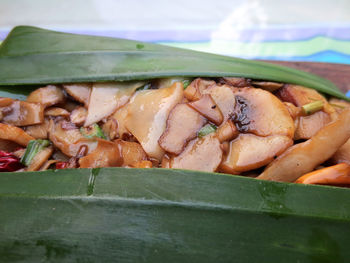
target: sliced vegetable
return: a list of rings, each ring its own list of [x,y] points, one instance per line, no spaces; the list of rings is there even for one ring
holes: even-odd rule
[[[215,125],[211,124],[208,124],[206,125],[200,129],[198,133],[198,137],[201,138],[207,135],[215,132],[217,128]]]
[[[339,164],[314,171],[306,174],[302,176],[295,181],[296,183],[307,184],[312,184],[335,185],[350,185],[350,165],[345,163],[339,163]]]
[[[25,153],[21,159],[20,162],[26,166],[30,166],[31,163],[34,157],[42,150],[50,145],[50,142],[47,140],[43,140],[40,139],[36,140],[31,140],[28,145]]]
[[[181,153],[187,142],[196,137],[199,130],[206,123],[206,119],[200,114],[186,104],[177,104],[171,111],[169,115],[168,119],[166,123],[166,128],[159,140],[159,145],[166,151],[177,155]]]
[[[202,79],[200,78],[196,78],[198,79],[193,80],[187,88],[185,89],[184,94],[185,98],[186,98],[190,101],[194,101],[200,99],[200,98],[202,95],[202,91],[206,89],[211,86],[216,84],[215,81]]]
[[[304,105],[300,108],[302,108],[302,113],[305,115],[309,115],[319,111],[323,109],[324,105],[324,102],[322,100],[318,100]]]
[[[229,150],[224,157],[222,162],[220,166],[220,170],[227,173],[236,174],[251,170],[256,169],[265,165],[271,162],[275,157],[280,155],[289,147],[293,144],[292,139],[286,136],[282,135],[273,135],[265,137],[261,137],[251,134],[240,134],[237,138],[230,142]]]
[[[313,170],[319,165],[329,159],[350,137],[350,108],[347,108],[340,114],[338,119],[328,124],[315,134],[312,138],[305,142],[294,145],[287,150],[280,156],[269,164],[262,174],[258,176],[259,179],[290,182],[293,182],[301,176]]]
[[[336,163],[346,163],[350,165],[350,138],[346,143],[339,148],[333,156],[332,155],[331,162],[338,164]]]
[[[116,143],[121,154],[122,160],[122,166],[132,166],[136,165],[142,161],[147,159],[147,156],[145,152],[140,144],[135,142],[130,142],[124,141],[120,139],[115,140],[117,141],[113,141]]]
[[[84,104],[85,107],[88,107],[92,84],[88,83],[75,83],[73,84],[64,84],[63,86],[66,92],[71,96],[77,101]]]
[[[217,136],[220,142],[222,143],[225,141],[230,141],[237,137],[239,134],[239,133],[236,127],[232,121],[231,120],[227,120],[226,122],[219,127],[216,131]]]
[[[123,160],[121,153],[117,144],[106,140],[101,139],[97,139],[97,147],[87,155],[79,159],[80,168],[86,168],[105,167],[109,167],[122,166]]]
[[[208,94],[203,94],[200,99],[192,102],[188,103],[189,106],[201,114],[206,118],[212,122],[217,125],[220,125],[223,121],[223,115],[220,109],[215,102],[212,97]]]
[[[47,147],[44,147],[35,154],[27,168],[27,171],[36,171],[40,169],[48,160],[52,154],[53,152],[53,147],[51,146]],[[24,153],[24,155],[23,158],[25,155]]]
[[[53,85],[48,85],[48,86],[34,90],[33,92],[29,94],[27,98],[27,102],[35,103],[39,103],[46,107],[65,102],[65,96],[61,88],[57,86]]]
[[[78,126],[82,126],[83,125],[85,121],[87,116],[87,112],[86,108],[79,106],[73,110],[70,114],[70,121]]]
[[[201,138],[197,138],[189,142],[182,153],[179,155],[171,158],[169,162],[170,167],[168,168],[187,169],[200,171],[215,172],[220,163],[222,158],[222,151],[219,141],[213,133]]]
[[[331,121],[331,116],[323,111],[319,111],[307,116],[299,116],[296,121],[295,124],[296,127],[294,137],[295,140],[304,139],[309,139],[314,135],[322,128]]]
[[[128,106],[128,111],[125,123],[126,128],[140,143],[147,154],[147,155],[160,161],[164,154],[164,150],[159,146],[158,141],[166,128],[166,123],[170,112],[183,98],[183,86],[181,82],[176,82],[171,87],[152,90],[138,91],[131,99]]]
[[[92,89],[89,101],[88,111],[86,119],[84,125],[85,127],[89,126],[94,123],[98,122],[104,118],[109,116],[119,108],[126,104],[130,98],[137,88],[144,85],[144,82],[129,82],[125,83],[121,82],[114,82],[109,83],[94,83]]]
[[[23,146],[27,146],[27,145],[30,141],[36,139],[25,132],[25,131],[20,128],[11,125],[0,123],[0,139],[2,139],[12,141],[18,144]]]
[[[39,124],[43,122],[44,118],[44,108],[41,104],[25,102],[25,101],[12,100],[12,103],[6,107],[0,108],[1,115],[2,117],[1,122],[17,126],[26,126],[30,125]]]
[[[88,127],[82,127],[81,126],[80,131],[84,137],[91,139],[92,138],[97,138],[106,139],[106,137],[103,132],[99,125],[95,123],[95,124],[92,125]]]
[[[45,108],[44,115],[45,116],[49,116],[56,117],[60,116],[64,117],[68,117],[70,114],[67,110],[59,107],[50,107],[46,109]]]
[[[223,116],[223,122],[224,122],[230,118],[231,118],[234,112],[235,106],[235,96],[232,88],[228,85],[219,85],[213,84],[207,88],[202,91],[203,94],[210,94],[212,98],[216,104],[219,108]]]
[[[252,133],[258,136],[283,135],[293,138],[295,129],[293,120],[284,104],[275,96],[269,92],[262,89],[250,88],[238,88],[234,90],[236,102],[235,107],[235,112],[233,116],[233,120],[237,128],[241,132]]]
[[[46,139],[48,138],[49,124],[49,119],[50,118],[46,117],[43,123],[34,125],[26,126],[25,128],[25,132],[36,139]]]

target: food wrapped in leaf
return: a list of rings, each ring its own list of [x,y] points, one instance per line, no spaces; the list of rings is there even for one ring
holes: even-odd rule
[[[350,109],[347,97],[330,82],[314,75],[281,66],[127,40],[65,34],[31,27],[16,27],[0,47],[0,128],[1,172],[0,179],[0,202],[3,194],[6,201],[0,211],[9,210],[0,221],[0,226],[12,223],[11,202],[22,205],[22,210],[38,223],[36,227],[15,231],[34,235],[31,240],[12,235],[14,228],[6,227],[0,240],[12,248],[20,247],[22,252],[46,244],[46,252],[51,242],[60,249],[72,248],[75,234],[81,231],[92,235],[80,240],[83,247],[70,250],[73,255],[88,259],[92,240],[105,249],[109,234],[114,244],[136,244],[138,256],[144,243],[151,256],[159,248],[163,255],[175,252],[177,245],[185,255],[196,255],[194,261],[204,261],[224,252],[232,259],[234,248],[248,249],[247,244],[255,239],[243,240],[247,234],[261,238],[253,246],[260,246],[262,251],[283,251],[297,261],[304,251],[321,251],[311,240],[306,250],[294,239],[288,243],[288,228],[276,219],[287,216],[299,219],[305,217],[316,226],[325,226],[343,244],[347,244],[339,233],[322,220],[349,220],[349,205],[343,203],[341,213],[333,205],[336,199],[330,191],[297,184],[282,184],[270,181],[295,182],[303,184],[326,184],[334,186],[349,186],[349,170]],[[260,217],[267,226],[274,225],[282,237],[267,241],[268,231],[259,231]],[[326,215],[318,202],[322,192],[329,209]],[[154,237],[158,232],[164,235],[165,242],[154,244]],[[337,189],[338,197],[350,197],[344,189]],[[297,231],[299,226],[291,219],[286,225]],[[203,244],[207,237],[216,241],[218,245]],[[136,241],[135,233],[141,233],[145,241]],[[38,206],[40,211],[34,215],[29,209]],[[99,217],[81,216],[80,211],[90,211],[89,215]],[[43,233],[55,234],[46,241]],[[316,232],[316,239],[329,235]],[[304,243],[309,234],[300,232]],[[54,216],[56,206],[61,216]],[[204,245],[205,252],[195,244]],[[60,231],[68,235],[62,238]],[[125,221],[130,229],[123,227]],[[99,228],[100,224],[109,228]]]

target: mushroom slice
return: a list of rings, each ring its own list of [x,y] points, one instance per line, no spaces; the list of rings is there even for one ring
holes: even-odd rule
[[[185,89],[184,94],[185,98],[186,98],[190,101],[194,101],[200,99],[201,95],[202,97],[202,92],[209,87],[216,84],[215,81],[202,79],[200,78],[196,78],[198,79],[193,80],[187,88]]]
[[[231,87],[227,85],[212,85],[206,89],[201,93],[206,94],[210,94],[212,98],[218,106],[223,116],[223,121],[227,120],[233,115],[235,107],[235,97],[233,91]]]
[[[87,116],[87,112],[86,108],[80,106],[76,108],[70,113],[70,121],[78,126],[82,126],[83,125],[85,121]]]
[[[37,124],[42,123],[44,119],[44,107],[40,104],[16,100],[12,100],[12,103],[5,107],[0,108],[0,110],[2,117],[2,122],[13,125],[18,126],[25,126]]]
[[[40,103],[45,107],[51,106],[56,104],[63,103],[65,100],[65,96],[62,90],[62,89],[57,86],[53,85],[48,85],[48,86],[40,88],[35,90],[29,94],[26,101],[28,102],[35,103]]]
[[[301,116],[297,119],[296,128],[295,132],[294,137],[295,140],[302,139],[309,139],[328,123],[331,121],[330,115],[322,111],[318,111],[308,116]]]
[[[128,116],[127,114],[125,125],[127,129],[140,143],[147,154],[147,155],[160,161],[165,151],[159,146],[158,141],[160,137],[163,133],[166,127],[166,122],[170,112],[183,98],[183,84],[180,82],[176,82],[171,87],[159,89],[139,91],[132,98],[128,106]]]
[[[204,95],[202,95],[202,96],[199,100],[188,103],[189,106],[201,114],[216,125],[220,125],[222,123],[223,119],[223,114],[222,114],[220,109],[217,105],[209,93]]]
[[[192,140],[188,144],[180,155],[170,158],[169,164],[169,168],[173,168],[195,170],[211,172],[216,171],[222,159],[222,151],[219,141],[213,133],[206,136]]]
[[[255,169],[263,166],[271,162],[274,158],[282,153],[289,147],[293,144],[292,139],[286,136],[280,135],[273,135],[266,137],[261,137],[251,134],[240,134],[235,140],[231,141],[228,154],[224,156],[223,161],[220,166],[220,170],[221,170],[227,173],[236,174],[247,171]]]
[[[56,107],[50,107],[45,109],[44,114],[46,116],[59,117],[57,116],[67,117],[71,114],[66,110],[62,108]]]
[[[119,108],[125,104],[126,104],[137,88],[138,88],[145,84],[144,82],[131,82],[127,83],[117,82],[112,83],[94,83],[92,89],[89,101],[88,112],[84,126],[86,127],[98,122],[104,118],[109,116]]]
[[[37,139],[47,139],[48,137],[49,123],[49,119],[47,118],[45,118],[44,122],[40,124],[28,126],[25,129],[26,132],[30,135]]]
[[[159,140],[159,145],[166,151],[177,155],[181,153],[188,141],[196,137],[198,132],[202,126],[206,123],[206,119],[200,114],[194,110],[186,104],[177,104],[171,111],[168,119],[166,128]]]
[[[236,127],[232,121],[231,120],[227,120],[226,122],[219,127],[216,131],[217,138],[218,138],[221,143],[225,142],[226,141],[230,141],[236,138],[239,134],[239,133]]]
[[[308,141],[294,145],[287,150],[280,156],[272,162],[269,165],[258,178],[261,179],[277,181],[293,182],[302,175],[312,171],[313,169],[333,156],[336,151],[350,138],[350,110],[348,107],[340,114],[338,119],[326,125],[312,137]]]
[[[0,123],[0,139],[12,141],[18,144],[26,147],[30,140],[34,140],[36,139],[25,132],[25,131],[20,128],[11,125]]]
[[[142,147],[139,143],[134,142],[130,142],[124,141],[120,139],[118,139],[114,141],[118,146],[123,160],[122,165],[125,166],[132,166],[142,161],[147,159],[147,156]]]
[[[251,82],[251,80],[249,79],[233,77],[223,77],[225,78],[221,78],[220,81],[222,83],[230,85],[234,87],[246,87],[250,86]]]
[[[253,80],[252,85],[256,87],[261,88],[270,92],[273,92],[283,87],[283,85],[285,84],[281,83],[266,81],[254,81]]]
[[[291,103],[298,107],[300,107],[304,105],[318,100],[323,100],[321,101],[327,102],[325,98],[319,93],[316,90],[297,85],[287,84],[289,85],[286,85],[282,88],[277,91],[276,96],[280,98],[282,101]]]
[[[80,168],[89,168],[106,167],[110,167],[121,166],[123,161],[122,157],[117,144],[106,140],[101,139],[97,139],[97,147],[87,155],[79,159],[79,162]]]
[[[346,108],[350,107],[350,102],[345,101],[340,99],[335,98],[331,98],[329,101],[329,104],[339,113],[340,113]]]
[[[76,83],[74,84],[63,84],[63,86],[66,92],[77,101],[84,104],[85,107],[88,107],[91,90],[92,84],[88,83]]]
[[[340,147],[332,157],[331,160],[334,163],[346,163],[350,165],[350,138],[345,144]]]
[[[130,103],[127,104],[120,108],[114,113],[110,117],[110,119],[115,120],[117,124],[117,131],[115,137],[123,138],[123,135],[128,134],[126,135],[130,135],[130,133],[127,129],[126,126],[126,121],[128,114],[128,107]]]
[[[77,128],[67,129],[63,129],[62,126],[65,126],[64,121],[56,122],[50,119],[49,130],[49,139],[54,145],[56,147],[66,155],[70,157],[76,156],[78,152],[81,145],[88,145],[88,152],[90,152],[95,148],[97,144],[95,140],[88,139],[83,136]]]
[[[235,90],[235,96],[236,100],[235,111],[233,119],[239,131],[252,133],[258,136],[283,135],[293,138],[294,132],[294,122],[287,109],[283,103],[275,96],[269,92],[261,89],[253,88],[241,88]]]

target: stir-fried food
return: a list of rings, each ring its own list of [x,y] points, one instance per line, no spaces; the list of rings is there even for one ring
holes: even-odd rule
[[[0,98],[0,171],[34,171],[50,169],[111,167],[146,168],[156,167],[197,170],[211,172],[220,172],[253,177],[268,180],[314,184],[325,184],[345,186],[350,184],[350,104],[344,101],[332,98],[328,99],[315,90],[296,85],[246,79],[242,78],[190,79],[178,78],[131,82],[95,83],[79,83],[47,86],[38,88],[28,95],[26,102],[8,98]]]

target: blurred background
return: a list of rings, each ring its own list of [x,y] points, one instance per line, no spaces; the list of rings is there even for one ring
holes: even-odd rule
[[[125,38],[157,43],[239,57],[250,58],[301,61],[312,61],[342,63],[350,64],[350,0],[295,0],[291,1],[269,0],[179,0],[175,1],[149,0],[131,0],[125,1],[115,0],[0,0],[0,41],[4,39],[10,30],[17,25],[32,25],[67,32]]]

